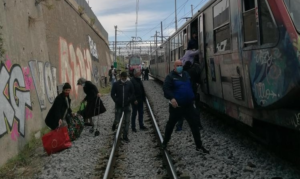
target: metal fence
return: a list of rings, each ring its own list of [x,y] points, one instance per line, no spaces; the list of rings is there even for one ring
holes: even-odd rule
[[[76,0],[76,1],[78,4],[79,5],[84,8],[84,12],[91,18],[95,18],[95,25],[98,29],[99,27],[99,29],[106,40],[108,40],[108,34],[107,32],[103,27],[100,22],[97,18],[97,17],[94,13],[89,5],[86,1],[87,0]]]

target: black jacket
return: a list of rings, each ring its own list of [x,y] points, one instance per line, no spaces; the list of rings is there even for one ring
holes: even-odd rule
[[[130,105],[130,104],[134,99],[134,89],[132,83],[129,81],[124,82],[126,83],[122,83],[121,80],[119,80],[113,84],[111,92],[111,96],[113,100],[116,104],[117,105],[123,107]]]
[[[86,81],[84,86],[83,88],[84,92],[86,95],[87,96],[83,99],[86,100],[88,102],[94,101],[94,100],[97,96],[97,95],[99,92],[97,88],[92,82],[88,81]]]
[[[69,96],[67,97],[69,102],[69,109],[65,98],[65,96],[63,92],[56,97],[54,102],[47,115],[45,121],[46,125],[50,127],[53,130],[57,128],[59,124],[58,125],[59,119],[63,119],[64,114],[66,110],[68,110],[67,114],[71,115],[72,114],[72,110],[70,108],[71,102],[71,98],[70,100]]]
[[[132,77],[130,80],[134,88],[134,96],[133,103],[136,99],[138,102],[139,103],[143,103],[141,102],[145,101],[145,93],[144,89],[143,84],[140,78],[138,78]]]

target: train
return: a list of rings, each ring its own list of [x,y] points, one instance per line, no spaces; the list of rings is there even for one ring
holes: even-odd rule
[[[130,55],[128,63],[128,72],[130,76],[133,76],[133,71],[134,69],[138,69],[142,70],[142,59],[139,55],[133,54],[135,55]]]
[[[165,41],[151,52],[150,69],[151,76],[163,81],[173,68],[174,61],[181,58],[186,51],[188,42],[191,38],[191,33],[196,31],[198,36],[199,60],[201,69],[200,82],[198,91],[201,103],[221,113],[229,116],[253,128],[260,129],[266,136],[277,135],[277,141],[281,140],[282,132],[288,130],[299,135],[300,127],[300,83],[300,14],[298,10],[300,6],[300,0],[210,0],[196,13]]]

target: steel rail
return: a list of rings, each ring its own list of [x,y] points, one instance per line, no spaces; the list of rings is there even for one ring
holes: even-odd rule
[[[109,160],[108,160],[104,176],[103,175],[103,179],[108,179],[112,177],[112,169],[115,162],[115,155],[118,148],[120,142],[121,130],[123,122],[124,114],[124,112],[123,112],[120,120],[116,134],[114,138],[113,144],[109,158]]]
[[[178,178],[176,172],[175,168],[172,162],[171,158],[166,150],[163,150],[163,155],[165,160],[167,164],[167,168],[168,172],[170,178],[175,179],[177,179]],[[157,137],[159,138],[160,146],[163,142],[163,138],[161,134],[160,130],[157,123],[152,110],[148,100],[146,97],[146,103],[148,108],[151,115],[152,121],[156,131]]]

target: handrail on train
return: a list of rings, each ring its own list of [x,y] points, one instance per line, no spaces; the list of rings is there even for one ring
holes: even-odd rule
[[[117,149],[119,141],[119,139],[121,135],[121,130],[123,122],[124,114],[124,112],[123,112],[120,120],[116,134],[114,139],[112,148],[109,159],[107,163],[107,165],[103,179],[106,179],[111,178],[112,172],[111,174],[111,169],[114,161],[113,161],[116,149]]]
[[[168,168],[169,176],[174,179],[177,179],[178,178],[176,172],[176,171],[169,155],[167,151],[165,150],[164,149],[163,153],[165,157],[166,161],[168,164]],[[153,123],[155,127],[155,129],[159,138],[160,144],[160,146],[163,142],[163,138],[160,132],[160,130],[157,123],[151,108],[149,102],[147,98],[146,99],[146,103],[148,107],[150,113],[153,120]]]

